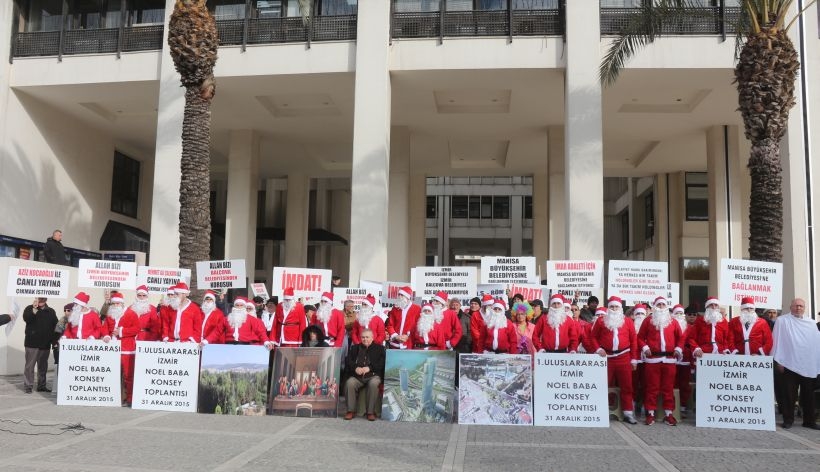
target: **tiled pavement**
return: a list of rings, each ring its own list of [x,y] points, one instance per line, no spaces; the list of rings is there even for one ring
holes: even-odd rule
[[[59,407],[51,394],[23,394],[20,377],[0,377],[0,430],[0,451],[0,472],[79,471],[104,472],[159,471],[269,471],[284,470],[477,471],[512,472],[537,471],[744,471],[820,471],[820,432],[796,426],[789,431],[765,432],[695,428],[691,418],[674,428],[659,423],[651,427],[614,423],[607,429],[471,426],[353,421],[272,417],[235,417],[180,413],[150,412],[116,408]],[[24,419],[36,424],[79,423],[92,430],[76,435],[71,431],[58,435],[26,435],[21,433],[61,433],[60,426],[35,427],[6,421]]]

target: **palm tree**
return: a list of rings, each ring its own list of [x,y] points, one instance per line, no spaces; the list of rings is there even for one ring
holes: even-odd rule
[[[214,18],[207,9],[206,0],[177,0],[169,24],[168,42],[171,55],[185,91],[185,104],[182,131],[182,142],[179,227],[180,236],[179,249],[179,267],[194,270],[195,262],[210,259],[210,235],[211,231],[210,210],[210,125],[211,117],[210,106],[216,89],[213,72],[217,57],[218,37]],[[198,299],[199,291],[192,290],[191,297]],[[196,285],[193,278],[192,289]]]
[[[752,143],[748,165],[752,182],[749,214],[750,227],[749,254],[752,260],[781,262],[782,258],[782,172],[779,143],[786,131],[789,111],[795,103],[795,82],[800,65],[797,51],[788,36],[788,31],[798,17],[817,0],[811,0],[788,24],[786,18],[795,0],[742,0],[740,22],[737,26],[739,52],[734,73],[739,96],[738,105],[744,124],[746,138]],[[657,0],[645,2],[616,40],[611,44],[600,66],[599,74],[602,84],[609,85],[615,82],[627,59],[636,54],[640,48],[652,42],[660,35],[664,24],[674,18],[692,17],[696,5],[687,0]]]

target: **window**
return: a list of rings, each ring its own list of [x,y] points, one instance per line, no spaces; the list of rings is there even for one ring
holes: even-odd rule
[[[469,219],[477,219],[481,217],[481,197],[477,196],[470,196],[469,199]]]
[[[533,201],[531,196],[525,196],[523,202],[523,219],[532,219],[532,211]]]
[[[645,225],[644,236],[646,241],[651,241],[654,237],[655,232],[654,215],[654,196],[653,192],[649,192],[644,198],[644,217]]]
[[[25,18],[24,22],[25,26],[23,30],[27,32],[48,31],[59,31],[62,17],[62,0],[31,0],[20,5],[21,14]]]
[[[437,197],[433,196],[426,196],[426,218],[432,219],[437,218]]]
[[[506,196],[496,196],[493,200],[493,219],[510,219],[510,197]]]
[[[128,4],[129,8],[129,25],[142,24],[163,24],[165,16],[165,0],[129,0]]]
[[[140,162],[125,155],[115,150],[112,183],[111,211],[117,213],[134,218],[137,218],[139,194],[140,172]]]
[[[323,0],[320,5],[320,9],[319,14],[326,16],[353,15],[357,14],[357,0]]]
[[[482,197],[481,204],[481,218],[486,219],[493,219],[492,207],[493,197],[487,196]]]
[[[621,249],[624,253],[629,251],[629,211],[625,211],[620,215],[621,223]]]
[[[229,20],[244,19],[246,10],[246,4],[245,0],[210,0],[207,2],[211,9],[216,20]],[[253,2],[256,4],[260,3],[266,5],[281,2],[269,2]],[[254,5],[258,8],[258,5]]]
[[[468,217],[468,197],[464,196],[452,196],[451,199],[451,218],[456,219],[464,219]]]
[[[686,207],[686,221],[708,221],[709,218],[708,205],[709,192],[708,187],[708,178],[706,173],[686,172],[685,177]]]

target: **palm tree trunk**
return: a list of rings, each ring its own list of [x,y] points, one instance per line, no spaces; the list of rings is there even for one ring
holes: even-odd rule
[[[783,206],[782,183],[782,172],[779,143],[772,139],[764,139],[759,142],[752,144],[748,166],[751,176],[750,219],[749,256],[753,260],[776,262],[782,261]]]
[[[182,129],[182,149],[181,164],[179,241],[180,267],[190,269],[195,273],[195,262],[210,260],[210,236],[211,232],[210,211],[210,122],[211,117],[209,96],[203,96],[200,86],[186,86],[184,117]],[[197,300],[201,298],[201,291],[196,288],[196,280],[192,278],[190,299]]]

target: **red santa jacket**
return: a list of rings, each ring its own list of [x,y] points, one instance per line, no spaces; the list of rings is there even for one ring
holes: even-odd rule
[[[441,322],[436,324],[441,327],[441,331],[445,341],[445,348],[451,349],[458,344],[463,334],[463,332],[460,321],[456,312],[452,310],[446,309],[442,311],[443,317]]]
[[[163,305],[158,306],[158,316],[160,320],[161,328],[161,333],[160,340],[164,337],[171,317],[171,313],[175,311],[169,306]]]
[[[481,353],[485,351],[499,353],[518,353],[518,337],[515,326],[508,319],[505,328],[490,328],[484,325],[482,335],[481,333],[482,345]]]
[[[394,348],[399,348],[400,343],[391,339],[395,336],[404,335],[411,335],[415,330],[417,321],[420,316],[420,307],[416,304],[410,304],[407,308],[404,317],[404,323],[402,326],[402,318],[403,310],[395,306],[389,311],[386,323],[387,334],[391,340],[389,345]],[[407,340],[404,344],[407,349],[413,349],[413,342],[409,336]]]
[[[91,338],[96,339],[101,339],[101,324],[99,314],[93,310],[81,315],[81,319],[77,326],[67,323],[64,333],[64,337],[68,339],[87,339]]]
[[[202,340],[206,341],[210,344],[225,344],[225,339],[224,334],[229,327],[224,313],[219,308],[215,308],[210,314],[203,314]]]
[[[373,343],[383,345],[386,338],[386,333],[384,321],[377,315],[374,313],[368,324],[368,329],[373,331],[374,338]],[[354,322],[351,332],[351,339],[353,344],[361,344],[361,332],[364,330],[357,318]]]
[[[643,321],[637,335],[638,348],[643,354],[647,348],[650,352],[643,361],[647,363],[677,363],[673,353],[678,350],[682,355],[683,349],[683,345],[685,340],[679,324],[672,318],[668,325],[663,329],[662,334],[656,327],[651,318],[648,318]]]
[[[137,336],[140,332],[140,324],[138,315],[132,310],[129,307],[118,320],[115,320],[115,325],[113,331],[117,338],[121,340],[121,354],[136,354],[136,340]]]
[[[593,349],[591,340],[593,324],[582,319],[577,320],[573,320],[577,323],[579,338],[579,345],[582,346],[586,353],[591,353],[598,349]]]
[[[173,341],[190,342],[198,343],[201,339],[202,319],[203,315],[198,305],[190,300],[186,300],[186,305],[177,310],[169,309],[168,314],[167,323],[164,327],[163,340]],[[177,333],[177,320],[179,319],[179,325]]]
[[[739,316],[731,319],[729,326],[730,336],[733,342],[732,350],[732,354],[759,355],[769,355],[773,345],[773,339],[772,334],[767,322],[760,317],[747,329],[743,324]]]
[[[101,318],[101,329],[100,331],[101,337],[109,336],[113,337],[114,333],[115,325],[115,320],[110,316],[106,316],[103,318]]]
[[[248,315],[242,325],[237,328],[232,327],[226,318],[224,324],[223,339],[226,344],[239,343],[247,343],[253,345],[261,345],[268,341],[268,337],[265,328],[264,323],[253,315]]]
[[[693,352],[699,347],[705,353],[726,353],[730,351],[733,344],[730,333],[728,322],[723,319],[714,325],[704,320],[702,316],[698,316],[693,325],[689,326],[686,331],[689,346]]]
[[[412,332],[409,339],[412,343],[415,350],[443,350],[447,349],[446,344],[446,338],[441,324],[434,324],[433,328],[427,333],[426,339],[419,331],[418,326]]]
[[[556,352],[561,351],[572,352],[577,350],[580,339],[580,331],[577,323],[571,317],[567,317],[557,330],[552,327],[548,322],[548,315],[542,315],[538,320],[533,335],[533,344],[537,352],[543,349],[548,352]]]
[[[639,357],[638,352],[637,333],[635,332],[634,323],[630,318],[625,317],[623,325],[615,330],[607,328],[604,316],[595,321],[591,328],[588,340],[589,344],[589,348],[588,352],[593,353],[600,348],[604,349],[607,355],[612,361],[624,359],[634,361],[636,364]],[[617,338],[617,345],[614,343]]]
[[[316,312],[311,316],[310,324],[318,326],[322,331],[328,344],[332,347],[342,347],[345,333],[344,319],[344,315],[342,311],[337,309],[332,309],[329,320],[325,323],[318,319]]]
[[[140,332],[137,336],[136,340],[141,341],[160,341],[162,336],[162,326],[161,321],[155,307],[153,305],[149,305],[149,309],[145,314],[139,315]]]
[[[472,353],[483,353],[483,337],[486,331],[486,328],[481,311],[472,311],[470,317],[470,328],[472,339]]]
[[[306,327],[306,317],[303,305],[296,301],[293,306],[286,316],[283,310],[283,305],[281,302],[276,309],[276,314],[269,339],[278,346],[283,347],[299,347],[302,343],[302,333]]]

